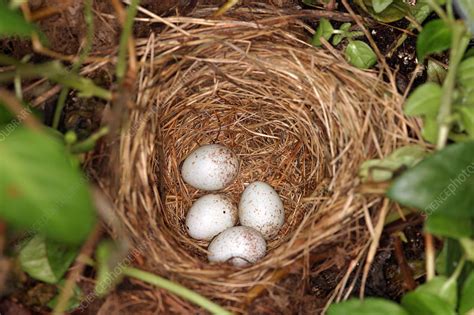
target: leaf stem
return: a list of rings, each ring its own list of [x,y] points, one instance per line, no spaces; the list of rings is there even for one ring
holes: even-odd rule
[[[121,35],[119,44],[119,48],[117,64],[116,71],[117,78],[119,83],[123,80],[126,70],[126,61],[128,46],[128,42],[132,32],[133,22],[135,17],[137,13],[138,7],[140,0],[132,0],[127,10],[126,18]]]
[[[450,23],[450,21],[448,17],[442,7],[434,0],[426,0],[427,3],[445,23]]]
[[[178,284],[158,276],[151,273],[140,270],[132,267],[127,267],[129,268],[124,269],[124,275],[140,280],[159,287],[186,299],[202,307],[207,310],[213,314],[226,315],[231,315],[232,313],[228,311],[204,297],[197,293]]]
[[[437,150],[441,150],[445,147],[449,134],[451,124],[449,119],[452,111],[453,94],[455,89],[455,81],[457,70],[466,49],[468,47],[469,41],[465,27],[461,22],[453,22],[452,25],[453,32],[452,39],[452,46],[450,54],[450,65],[443,87],[443,94],[439,111],[438,118],[439,128],[437,146]]]

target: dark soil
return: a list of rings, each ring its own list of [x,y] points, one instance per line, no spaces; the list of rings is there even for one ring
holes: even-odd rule
[[[277,284],[270,294],[264,294],[253,302],[248,309],[251,314],[316,314],[320,312],[325,302],[343,276],[349,261],[355,257],[342,257],[340,267],[332,266],[315,275],[310,274],[309,279],[301,279],[301,273],[291,273]],[[398,300],[406,289],[405,278],[401,271],[394,249],[394,232],[403,232],[408,242],[402,242],[403,256],[413,272],[415,281],[419,281],[423,278],[419,270],[423,263],[424,247],[419,218],[408,223],[396,222],[384,234],[368,278],[366,288],[366,295],[383,297]],[[81,1],[47,0],[30,0],[30,6],[33,12],[67,5],[66,9],[39,20],[38,24],[47,39],[49,48],[64,55],[77,55],[86,33]],[[83,100],[73,93],[69,94],[61,121],[61,131],[74,130],[81,138],[85,138],[100,125],[104,103],[93,99]],[[43,311],[44,300],[49,299],[54,292],[54,288],[31,281],[25,281],[15,288],[10,296],[0,301],[0,314],[27,315]],[[119,40],[120,28],[116,20],[99,17],[97,12],[115,14],[108,0],[95,0],[94,4],[95,18],[95,31],[92,55],[110,55]],[[387,60],[389,66],[397,70],[397,86],[401,92],[405,92],[417,66],[415,51],[415,36],[410,36]],[[159,15],[177,14],[190,15],[199,0],[142,0],[142,6]],[[387,55],[401,34],[399,30],[407,27],[407,22],[402,21],[389,25],[375,24],[370,30],[382,53]],[[19,59],[31,54],[33,63],[49,60],[43,55],[34,53],[29,42],[16,39],[0,40],[0,52]],[[97,301],[91,307],[90,314],[105,313],[121,303],[120,292],[110,296],[100,313],[102,300]],[[167,297],[161,300],[163,309],[176,310],[175,314],[188,310],[189,305],[176,299]],[[103,68],[91,77],[103,86],[109,86],[113,80],[113,69]],[[41,106],[45,113],[45,124],[51,124],[55,105],[57,101],[57,95],[50,98]],[[276,6],[291,6],[299,2],[296,0],[268,0]],[[138,24],[134,29],[136,36],[147,36],[151,30]],[[358,296],[361,282],[357,281],[353,292],[353,296]],[[204,0],[200,4],[220,4],[224,1]],[[420,73],[416,82],[424,79],[424,74]],[[32,100],[41,92],[29,94]],[[125,288],[136,290],[137,286],[132,285]],[[90,290],[85,283],[84,288]],[[244,5],[249,1],[243,1]]]

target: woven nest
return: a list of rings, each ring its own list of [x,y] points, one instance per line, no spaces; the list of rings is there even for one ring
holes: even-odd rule
[[[359,164],[368,159],[383,157],[398,147],[408,143],[410,126],[401,113],[402,99],[392,86],[385,83],[375,74],[350,67],[341,57],[310,46],[303,40],[306,27],[300,20],[274,11],[238,9],[224,20],[205,19],[212,11],[202,8],[191,17],[151,18],[152,23],[164,23],[167,27],[158,35],[136,41],[140,65],[136,107],[131,111],[129,128],[121,137],[119,160],[120,191],[109,191],[114,198],[119,214],[136,244],[145,247],[145,268],[182,284],[235,310],[239,310],[264,288],[271,290],[277,279],[292,265],[304,275],[321,271],[314,259],[326,269],[337,264],[341,270],[364,249],[370,239],[364,220],[364,210],[375,218],[382,204],[381,198],[363,196],[357,193]],[[239,268],[226,264],[210,264],[206,257],[207,242],[194,240],[186,233],[184,218],[193,201],[205,193],[184,184],[180,171],[180,165],[188,154],[199,146],[211,143],[220,143],[232,149],[241,159],[240,173],[235,182],[223,191],[237,203],[247,183],[258,180],[267,182],[275,188],[284,203],[286,222],[276,238],[269,242],[266,257],[250,267]]]

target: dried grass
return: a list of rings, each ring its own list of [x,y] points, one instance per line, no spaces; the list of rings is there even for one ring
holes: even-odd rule
[[[278,278],[274,275],[291,266],[300,266],[302,280],[308,275],[312,254],[322,254],[326,269],[331,265],[347,268],[350,262],[361,257],[360,250],[366,249],[371,236],[365,224],[368,210],[376,219],[383,198],[358,194],[357,170],[360,164],[367,159],[383,157],[398,147],[414,141],[410,136],[418,133],[417,126],[404,119],[401,110],[402,98],[392,86],[383,82],[375,72],[365,72],[349,66],[342,58],[311,47],[298,38],[308,27],[295,17],[282,15],[276,11],[237,9],[225,20],[206,20],[212,11],[205,9],[197,11],[193,18],[179,17],[162,18],[151,16],[148,22],[168,25],[161,34],[137,41],[137,55],[141,58],[136,107],[131,111],[128,129],[120,137],[120,169],[111,170],[120,176],[120,189],[116,192],[105,176],[101,181],[114,198],[119,214],[135,242],[146,247],[145,267],[149,270],[177,281],[236,310],[242,310],[252,287],[270,288]],[[193,240],[187,235],[184,225],[185,214],[194,200],[204,193],[185,185],[180,175],[180,164],[190,151],[205,143],[221,143],[233,149],[242,161],[240,176],[225,192],[236,202],[247,183],[257,180],[266,181],[277,190],[285,206],[286,223],[277,238],[270,242],[265,258],[251,267],[240,269],[224,264],[209,264],[206,258],[206,242]],[[349,272],[338,289],[343,290],[349,278]],[[318,274],[318,265],[311,265],[311,273]]]

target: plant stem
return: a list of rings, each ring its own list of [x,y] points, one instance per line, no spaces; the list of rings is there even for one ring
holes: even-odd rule
[[[426,0],[427,3],[436,13],[445,23],[450,23],[450,21],[444,10],[442,8],[435,0]]]
[[[125,75],[127,62],[126,61],[128,45],[128,41],[131,35],[132,31],[133,22],[137,12],[140,0],[132,0],[127,10],[126,20],[125,21],[121,35],[119,45],[119,50],[116,71],[117,79],[120,84]]]
[[[87,26],[87,30],[85,46],[80,55],[78,60],[73,64],[71,72],[76,74],[82,64],[89,54],[92,48],[93,37],[94,33],[94,28],[92,8],[92,0],[84,0],[84,19]],[[65,102],[70,89],[64,86],[60,93],[53,118],[52,128],[58,129],[61,114],[65,105]]]
[[[445,147],[449,134],[451,124],[449,120],[452,110],[453,95],[455,88],[455,81],[457,70],[466,49],[468,47],[469,41],[465,27],[461,22],[452,22],[452,46],[450,54],[450,63],[447,75],[443,85],[443,94],[439,111],[438,118],[439,128],[437,146],[437,150],[441,150]]]
[[[213,314],[226,315],[231,315],[232,313],[228,311],[204,297],[195,292],[184,287],[178,284],[158,276],[151,273],[140,270],[135,268],[129,267],[124,270],[124,275],[140,280],[159,287],[186,299],[202,307],[207,310]]]

